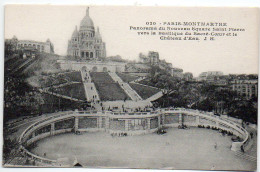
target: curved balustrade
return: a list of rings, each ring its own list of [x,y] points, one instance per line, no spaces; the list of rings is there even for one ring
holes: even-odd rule
[[[21,146],[21,150],[29,157],[42,163],[55,164],[57,165],[57,160],[52,160],[35,155],[28,151],[25,147],[32,143],[43,138],[56,134],[74,131],[105,131],[111,133],[124,133],[128,135],[141,134],[146,134],[157,131],[158,128],[166,126],[177,126],[184,123],[191,126],[203,125],[217,128],[229,131],[244,139],[242,142],[233,142],[230,150],[239,151],[243,145],[245,149],[249,144],[249,135],[247,131],[236,123],[228,120],[219,116],[215,116],[213,113],[190,109],[178,108],[165,108],[150,112],[117,112],[105,111],[101,112],[93,111],[70,111],[62,112],[58,114],[50,116],[36,122],[28,127],[21,135],[19,139],[19,142]],[[70,121],[71,122],[67,126],[63,123]],[[166,118],[171,120],[166,121]]]

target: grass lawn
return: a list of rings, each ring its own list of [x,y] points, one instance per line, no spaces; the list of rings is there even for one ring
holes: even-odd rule
[[[130,98],[119,85],[118,83],[95,83],[95,85],[99,94],[101,100],[103,101],[107,101],[124,100],[131,100]]]
[[[113,83],[115,82],[107,72],[92,72],[90,73],[91,79],[92,79],[94,83]]]
[[[90,74],[93,82],[94,82],[95,85],[99,94],[101,100],[103,101],[107,101],[124,100],[131,100],[130,98],[124,91],[120,86],[119,84],[115,82],[107,72],[91,72]]]
[[[152,96],[160,91],[159,89],[154,88],[147,86],[137,84],[131,83],[128,84],[144,99],[146,99]]]
[[[76,98],[82,100],[86,100],[84,87],[83,84],[84,83],[73,83],[75,84],[66,85],[62,87],[57,88],[53,88],[55,93],[56,93],[67,96],[74,98]]]
[[[73,72],[61,74],[61,76],[66,78],[67,80],[77,82],[82,82],[81,73],[82,72],[75,71]]]
[[[64,78],[60,76],[56,76],[54,77],[50,75],[48,76],[42,75],[44,76],[38,76],[40,77],[39,80],[40,83],[42,87],[50,87],[50,86],[63,84],[67,82]]]
[[[74,110],[77,106],[78,108],[79,103],[77,102],[66,99],[49,94],[45,93],[42,93],[43,98],[44,100],[44,104],[43,104],[41,109],[42,111],[42,113],[49,113],[57,111],[66,110]]]
[[[133,76],[128,74],[122,73],[117,73],[117,74],[123,81],[127,83],[135,80],[139,78],[138,76]]]

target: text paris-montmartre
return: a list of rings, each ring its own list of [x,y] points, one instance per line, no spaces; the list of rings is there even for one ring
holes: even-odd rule
[[[177,25],[181,26],[179,25],[184,26],[204,26],[217,27],[221,27],[225,26],[223,27],[227,26],[227,23],[221,22],[162,22],[163,25],[168,26],[172,26],[176,25],[175,26]]]

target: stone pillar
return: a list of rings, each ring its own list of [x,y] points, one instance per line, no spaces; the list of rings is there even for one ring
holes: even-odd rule
[[[159,114],[158,119],[158,128],[162,127],[161,126],[160,121],[161,123],[161,116]]]
[[[100,116],[98,117],[97,118],[97,128],[102,128],[102,117]]]
[[[106,117],[105,120],[105,129],[109,129],[109,122],[110,118],[108,117]]]
[[[101,118],[97,117],[97,122],[96,126],[98,126],[95,128],[100,128],[100,119]]]
[[[147,120],[147,130],[150,130],[151,128],[151,123],[150,122],[151,118],[146,118]]]
[[[162,126],[164,126],[165,122],[165,114],[162,114]]]
[[[129,120],[127,118],[125,121],[125,131],[128,131],[129,129]]]
[[[75,125],[75,131],[78,131],[78,127],[79,119],[78,117],[75,117],[75,122],[74,127]]]
[[[179,117],[179,124],[182,125],[182,114],[180,112]]]
[[[50,134],[53,135],[54,135],[55,129],[55,123],[51,123],[51,129]]]

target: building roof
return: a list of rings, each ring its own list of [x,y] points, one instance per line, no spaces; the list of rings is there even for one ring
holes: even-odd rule
[[[78,37],[78,33],[77,26],[75,26],[75,29],[72,35],[72,38]]]

